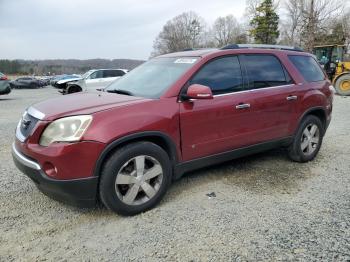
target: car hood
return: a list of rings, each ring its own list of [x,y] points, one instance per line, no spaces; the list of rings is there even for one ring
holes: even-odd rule
[[[57,84],[63,84],[68,82],[77,81],[83,79],[80,77],[76,77],[78,78],[72,78],[68,79],[60,80],[57,81]]]
[[[28,107],[28,112],[34,116],[42,120],[50,121],[59,118],[67,116],[87,114],[91,114],[97,112],[111,109],[117,107],[127,106],[136,103],[140,103],[146,101],[150,99],[104,92],[100,92],[96,93],[84,93],[72,94],[46,100],[33,105],[29,109]]]

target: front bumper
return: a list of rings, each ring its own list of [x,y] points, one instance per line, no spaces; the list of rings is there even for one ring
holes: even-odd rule
[[[14,143],[12,146],[12,153],[14,162],[18,169],[32,179],[40,191],[52,198],[59,201],[76,206],[83,207],[93,207],[96,203],[97,188],[98,182],[98,177],[93,177],[65,180],[59,180],[48,177],[37,162],[29,158],[17,150]]]

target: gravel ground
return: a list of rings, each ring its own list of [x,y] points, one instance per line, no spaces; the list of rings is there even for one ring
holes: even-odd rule
[[[39,192],[31,181],[17,170],[12,162],[10,147],[14,137],[14,129],[24,109],[30,104],[46,98],[58,95],[56,90],[49,88],[38,90],[14,90],[10,95],[0,97],[0,157],[1,161],[0,176],[0,260],[5,261],[19,260],[24,261],[58,260],[125,261],[133,260],[162,261],[243,261],[264,260],[345,261],[350,259],[350,141],[348,134],[350,127],[349,109],[350,105],[350,98],[335,97],[333,119],[319,154],[313,162],[302,164],[290,162],[282,149],[275,150],[190,173],[174,183],[165,198],[158,207],[148,212],[132,217],[121,217],[103,208],[81,209],[68,206],[50,199]],[[206,194],[215,192],[216,196],[209,198]]]

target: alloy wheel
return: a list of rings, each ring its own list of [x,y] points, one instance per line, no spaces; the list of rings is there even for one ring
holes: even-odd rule
[[[163,171],[162,167],[158,161],[154,158],[150,156],[144,155],[139,155],[127,161],[120,169],[116,177],[115,184],[115,190],[118,197],[124,204],[131,205],[140,205],[145,203],[152,199],[156,194],[159,190],[161,186],[163,178]]]
[[[304,154],[308,156],[314,153],[320,141],[320,131],[317,125],[315,124],[311,124],[307,125],[302,134],[301,139],[301,149]]]

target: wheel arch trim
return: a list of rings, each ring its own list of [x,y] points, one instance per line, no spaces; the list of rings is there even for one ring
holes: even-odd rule
[[[312,114],[312,112],[322,112],[324,117],[325,118],[320,120],[323,122],[325,130],[323,130],[325,133],[327,126],[327,117],[326,110],[321,106],[316,106],[318,107],[314,107],[310,108],[304,112],[301,116],[298,121],[298,124],[294,133],[297,132],[298,129],[303,119],[308,115]]]
[[[152,138],[157,138],[162,140],[166,145],[168,150],[165,150],[169,155],[173,167],[175,166],[179,158],[176,145],[172,138],[168,135],[162,132],[156,131],[145,131],[131,134],[117,139],[108,144],[102,152],[99,157],[95,165],[93,176],[100,176],[100,172],[102,168],[103,163],[110,153],[121,145],[139,141],[148,141],[152,142]]]

